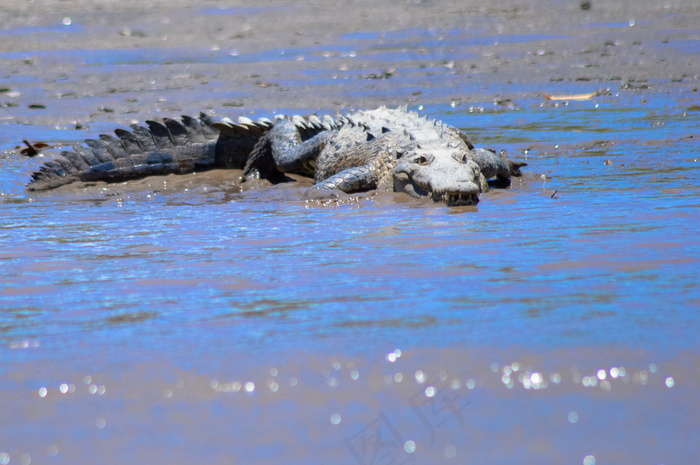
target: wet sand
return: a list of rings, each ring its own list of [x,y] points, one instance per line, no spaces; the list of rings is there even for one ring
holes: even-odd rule
[[[412,1],[396,4],[360,1],[342,2],[258,2],[253,6],[209,2],[153,1],[41,1],[9,3],[0,13],[3,30],[0,48],[4,85],[16,94],[0,96],[1,102],[20,106],[2,110],[2,119],[24,123],[69,125],[74,122],[115,121],[122,123],[150,118],[157,114],[197,113],[205,109],[223,115],[296,109],[320,112],[382,105],[497,102],[502,104],[572,89],[600,91],[619,86],[625,91],[643,94],[654,81],[654,92],[677,93],[697,92],[698,73],[692,47],[700,7],[692,0],[668,2],[595,2],[584,11],[577,1],[506,1],[486,2]],[[108,74],[84,63],[100,64],[100,55],[109,55],[108,50],[145,50],[136,57],[125,53],[124,63],[144,62],[143,68],[121,67],[116,57]],[[172,59],[178,53],[158,54],[162,49],[183,50],[182,62]],[[31,104],[45,106],[47,111],[26,109]],[[357,48],[372,46],[358,54]],[[502,85],[495,95],[493,85]],[[17,83],[12,76],[25,77]]]

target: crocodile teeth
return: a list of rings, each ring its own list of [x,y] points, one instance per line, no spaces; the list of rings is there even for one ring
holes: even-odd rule
[[[458,193],[456,194],[448,194],[447,197],[446,202],[448,206],[472,205],[476,205],[478,202],[478,198],[477,194],[469,193]]]
[[[432,195],[433,201],[447,204],[449,206],[453,206],[476,205],[478,202],[478,195],[473,193],[447,193],[437,194],[435,193]]]

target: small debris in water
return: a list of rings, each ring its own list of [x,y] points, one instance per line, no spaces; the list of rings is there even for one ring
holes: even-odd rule
[[[555,190],[551,196],[550,198],[554,199],[558,199],[562,197],[559,195],[558,194],[558,190]]]
[[[122,28],[118,33],[119,35],[127,37],[145,37],[147,36],[145,32],[138,30],[132,30],[128,28]]]
[[[598,91],[584,94],[558,95],[552,95],[544,94],[544,97],[548,100],[573,100],[578,101],[591,99],[593,97],[598,95]]]
[[[361,79],[372,80],[376,80],[387,79],[391,77],[396,73],[395,69],[388,69],[390,70],[385,70],[379,73],[372,73],[365,75],[361,76]]]
[[[37,142],[33,144],[26,139],[22,141],[27,147],[21,150],[20,153],[27,156],[32,157],[37,155],[43,150],[52,146],[43,142]],[[15,148],[22,147],[19,146]]]

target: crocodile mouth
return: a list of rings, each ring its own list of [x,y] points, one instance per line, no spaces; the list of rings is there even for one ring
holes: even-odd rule
[[[436,202],[444,203],[448,206],[466,206],[475,205],[479,202],[478,194],[474,193],[464,192],[455,192],[453,193],[445,193],[441,194],[433,193],[432,196],[433,201]]]
[[[436,203],[442,203],[448,206],[471,206],[476,205],[479,201],[479,191],[476,185],[470,186],[466,183],[462,186],[456,186],[452,189],[448,188],[435,188],[427,183],[416,182],[416,179],[410,177],[404,173],[399,173],[395,178],[395,190],[399,192],[404,192],[415,198],[431,199]]]

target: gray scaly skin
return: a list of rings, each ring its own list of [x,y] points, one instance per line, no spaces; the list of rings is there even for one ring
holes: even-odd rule
[[[199,118],[183,116],[181,121],[165,118],[163,122],[147,121],[148,128],[137,125],[131,125],[132,132],[121,129],[114,130],[117,137],[101,134],[99,140],[89,139],[83,144],[73,144],[73,151],[63,151],[60,156],[46,163],[34,174],[27,188],[31,191],[39,191],[51,189],[77,181],[95,181],[118,182],[155,175],[180,174],[219,168],[224,169],[241,169],[245,166],[248,156],[262,135],[266,133],[273,124],[264,118],[255,122],[242,117],[238,124],[213,122],[209,116],[201,114]]]
[[[477,204],[479,193],[488,190],[488,179],[496,178],[497,185],[508,186],[512,176],[520,176],[520,168],[526,164],[510,161],[503,151],[499,155],[487,149],[475,148],[463,132],[439,121],[422,117],[403,108],[389,109],[383,107],[375,110],[358,112],[338,118],[332,127],[304,141],[298,131],[299,122],[292,119],[278,119],[249,156],[244,175],[259,171],[263,177],[271,177],[280,173],[291,173],[314,177],[316,184],[307,197],[327,197],[335,191],[348,193],[372,190],[403,192],[417,198],[427,198],[452,206]]]
[[[500,185],[509,185],[511,176],[520,176],[519,168],[525,164],[511,162],[505,155],[474,147],[466,136],[455,128],[401,109],[381,109],[357,112],[334,119],[329,117],[279,117],[274,123],[264,119],[253,121],[242,117],[237,124],[229,121],[215,123],[203,113],[198,119],[184,116],[181,121],[166,119],[162,123],[147,121],[148,129],[134,124],[131,131],[115,130],[116,137],[101,135],[99,140],[87,140],[84,145],[77,144],[34,174],[28,190],[46,190],[76,181],[97,181],[118,182],[152,175],[179,174],[218,168],[243,169],[246,176],[256,175],[278,183],[287,179],[286,172],[315,178],[316,184],[308,196],[325,197],[337,192],[353,193],[375,189],[402,192],[452,205],[470,205],[478,202],[478,194],[488,188],[487,179],[496,178]]]

